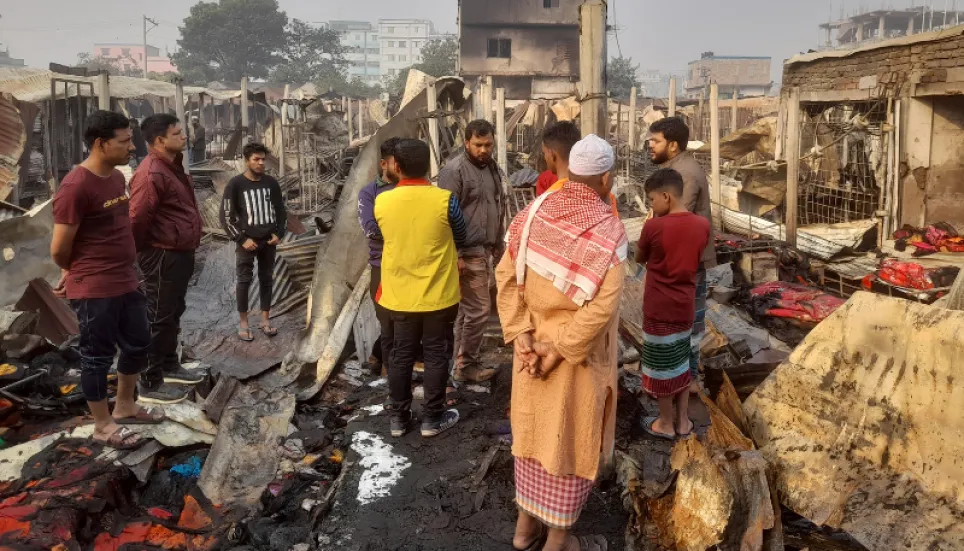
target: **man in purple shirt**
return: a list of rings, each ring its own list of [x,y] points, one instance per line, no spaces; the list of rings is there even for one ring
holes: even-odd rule
[[[390,361],[394,336],[393,326],[389,314],[377,303],[376,296],[381,280],[381,262],[384,243],[374,216],[375,199],[379,195],[395,188],[399,180],[398,176],[392,172],[390,167],[395,147],[400,140],[399,138],[390,138],[381,145],[380,151],[381,159],[380,163],[381,173],[376,179],[359,192],[358,213],[359,220],[369,242],[369,263],[371,267],[371,278],[370,291],[372,299],[375,303],[376,314],[381,328],[380,342],[376,344],[373,354],[381,363]]]

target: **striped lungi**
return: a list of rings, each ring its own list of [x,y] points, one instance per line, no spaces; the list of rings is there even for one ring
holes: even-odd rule
[[[667,323],[645,318],[643,330],[643,348],[641,366],[643,377],[643,389],[652,396],[659,398],[677,394],[687,387],[692,380],[690,369],[691,355],[691,335],[694,326],[690,323]]]
[[[549,528],[564,530],[570,529],[577,521],[594,485],[593,481],[571,475],[567,476],[554,476],[548,473],[537,460],[515,457],[514,462],[517,506],[526,513],[538,519]]]
[[[691,354],[690,357],[690,371],[692,380],[698,380],[701,357],[701,344],[706,331],[706,326],[705,321],[708,290],[707,279],[707,271],[701,262],[697,275],[697,284],[695,298],[695,316],[690,339]]]

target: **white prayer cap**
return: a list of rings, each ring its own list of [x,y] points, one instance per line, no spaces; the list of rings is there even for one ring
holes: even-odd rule
[[[614,151],[610,144],[596,135],[590,135],[575,144],[571,150],[569,158],[569,172],[581,176],[596,176],[601,175],[612,170],[615,164]]]

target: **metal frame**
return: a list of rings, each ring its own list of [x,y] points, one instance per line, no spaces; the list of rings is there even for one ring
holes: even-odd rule
[[[51,78],[51,95],[48,122],[49,164],[54,182],[55,192],[60,186],[57,135],[55,131],[58,127],[59,119],[56,106],[58,85],[63,84],[65,107],[65,123],[69,113],[70,91],[70,85],[76,86],[77,112],[79,113],[84,110],[86,98],[82,92],[82,87],[88,87],[90,91],[89,98],[93,98],[95,94],[93,82],[70,79]],[[73,140],[68,142],[72,146],[69,152],[72,164],[77,164],[83,161],[83,136],[82,131],[83,117],[73,127]],[[72,147],[76,145],[76,150]]]

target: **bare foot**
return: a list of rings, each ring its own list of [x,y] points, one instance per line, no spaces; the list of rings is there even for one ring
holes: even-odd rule
[[[695,428],[695,424],[691,420],[687,418],[684,422],[679,423],[677,430],[677,434],[681,437],[685,438],[691,434]]]

